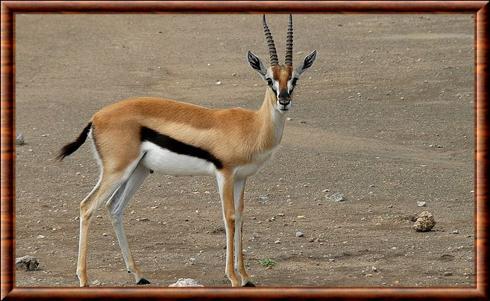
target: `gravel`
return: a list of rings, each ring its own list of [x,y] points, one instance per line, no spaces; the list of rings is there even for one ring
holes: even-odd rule
[[[328,200],[326,201],[338,202],[342,202],[346,200],[344,195],[342,193],[336,192],[329,196],[326,195],[325,198]]]
[[[179,278],[177,282],[174,283],[169,285],[169,287],[202,287],[204,286],[197,281],[197,280],[189,278]]]
[[[24,135],[21,133],[20,133],[16,135],[16,145],[23,145],[25,144]]]
[[[15,265],[16,263],[16,269],[19,270],[29,271],[33,271],[37,270],[39,266],[39,262],[38,259],[32,256],[28,255],[22,257],[16,258]]]

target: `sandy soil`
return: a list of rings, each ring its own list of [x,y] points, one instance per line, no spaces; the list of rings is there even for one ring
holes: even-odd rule
[[[244,233],[247,265],[256,285],[264,286],[474,286],[474,78],[473,19],[472,15],[295,15],[295,63],[315,48],[319,54],[315,65],[301,78],[280,150],[259,174],[249,180],[246,190],[246,211]],[[31,272],[17,271],[17,286],[77,286],[76,271],[79,203],[95,184],[99,173],[88,143],[62,163],[53,160],[61,145],[73,140],[96,111],[106,105],[131,96],[160,96],[213,107],[259,108],[266,86],[244,61],[248,49],[268,59],[259,15],[20,15],[16,17],[16,131],[25,135],[26,145],[17,147],[16,182],[16,256],[31,255],[39,257],[41,270]],[[152,285],[166,286],[182,277],[195,278],[207,286],[229,286],[224,273],[225,240],[219,200],[213,177],[176,177],[154,174],[148,178],[126,211],[125,222],[131,249]],[[127,273],[105,209],[99,209],[90,232],[89,278],[108,286],[132,286],[134,280]],[[411,215],[427,209],[433,213],[438,223],[430,233],[417,233],[411,229]],[[282,59],[287,18],[276,14],[269,21]],[[340,203],[325,201],[325,195],[342,192],[348,200]],[[267,270],[258,261],[269,257],[278,264]],[[417,201],[426,201],[427,208],[417,207]],[[295,237],[296,230],[304,232],[304,237]]]

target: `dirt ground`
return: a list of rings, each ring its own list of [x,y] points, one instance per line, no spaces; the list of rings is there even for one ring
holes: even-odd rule
[[[246,189],[244,244],[247,266],[258,286],[385,286],[389,287],[468,286],[475,285],[474,248],[474,19],[472,15],[295,15],[295,64],[313,49],[319,50],[317,62],[299,81],[280,150],[257,175],[249,179]],[[40,260],[40,271],[16,272],[17,286],[79,286],[75,273],[78,248],[79,204],[97,182],[98,170],[88,143],[62,163],[54,159],[59,148],[77,136],[95,111],[112,102],[134,96],[160,96],[212,107],[232,107],[259,108],[266,86],[244,60],[247,49],[268,60],[260,15],[16,15],[16,130],[25,136],[26,145],[17,146],[16,181],[16,256],[33,255]],[[126,211],[125,223],[131,250],[152,286],[167,286],[180,278],[195,278],[206,286],[230,286],[224,274],[225,240],[219,199],[213,177],[172,177],[154,173],[145,182]],[[133,286],[133,277],[127,274],[106,210],[99,209],[89,234],[89,279],[105,286]],[[433,213],[438,223],[431,232],[419,233],[412,230],[411,215],[427,210]],[[281,60],[283,59],[287,17],[273,14],[269,19]],[[335,192],[343,193],[348,201],[336,203],[324,198]],[[277,264],[268,270],[259,264],[259,259],[273,259]],[[427,202],[427,207],[417,207],[419,201]],[[296,231],[304,232],[304,237],[296,237]]]

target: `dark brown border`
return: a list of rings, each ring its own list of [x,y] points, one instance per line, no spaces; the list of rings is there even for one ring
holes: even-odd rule
[[[168,299],[193,299],[197,300],[218,298],[243,299],[247,298],[262,299],[280,299],[284,298],[317,299],[335,298],[348,299],[392,299],[407,300],[432,298],[442,300],[457,299],[476,300],[485,300],[489,298],[487,273],[488,207],[488,192],[485,183],[488,170],[488,123],[487,89],[489,82],[487,73],[488,55],[488,1],[297,1],[167,1],[163,2],[141,1],[136,2],[120,1],[5,1],[1,5],[1,181],[1,299],[15,300],[88,299],[125,299],[132,298],[145,300]],[[16,13],[178,13],[258,13],[265,12],[284,13],[288,12],[311,13],[471,13],[476,15],[476,206],[476,280],[477,284],[475,288],[339,288],[257,288],[253,289],[237,288],[194,288],[190,289],[146,288],[14,288],[14,257],[15,243],[14,234],[15,214],[14,204],[15,194],[14,169],[15,157],[14,134],[15,98],[14,25]]]

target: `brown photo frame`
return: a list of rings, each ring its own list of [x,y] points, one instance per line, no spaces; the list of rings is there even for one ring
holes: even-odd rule
[[[6,1],[1,3],[1,218],[1,299],[16,300],[89,299],[127,299],[132,298],[144,300],[169,299],[193,299],[197,300],[217,298],[222,299],[280,299],[287,298],[310,299],[337,298],[346,299],[386,299],[391,298],[408,300],[432,298],[443,300],[455,299],[484,300],[489,299],[487,274],[488,208],[488,193],[486,183],[488,168],[487,90],[489,85],[487,71],[488,65],[488,1],[273,1],[104,1]],[[15,92],[15,15],[19,13],[164,13],[265,13],[275,13],[461,13],[474,14],[476,18],[475,26],[475,71],[476,112],[475,125],[475,150],[476,248],[476,286],[467,288],[266,288],[155,288],[21,288],[15,287],[14,259],[15,243],[14,227],[15,223]]]

